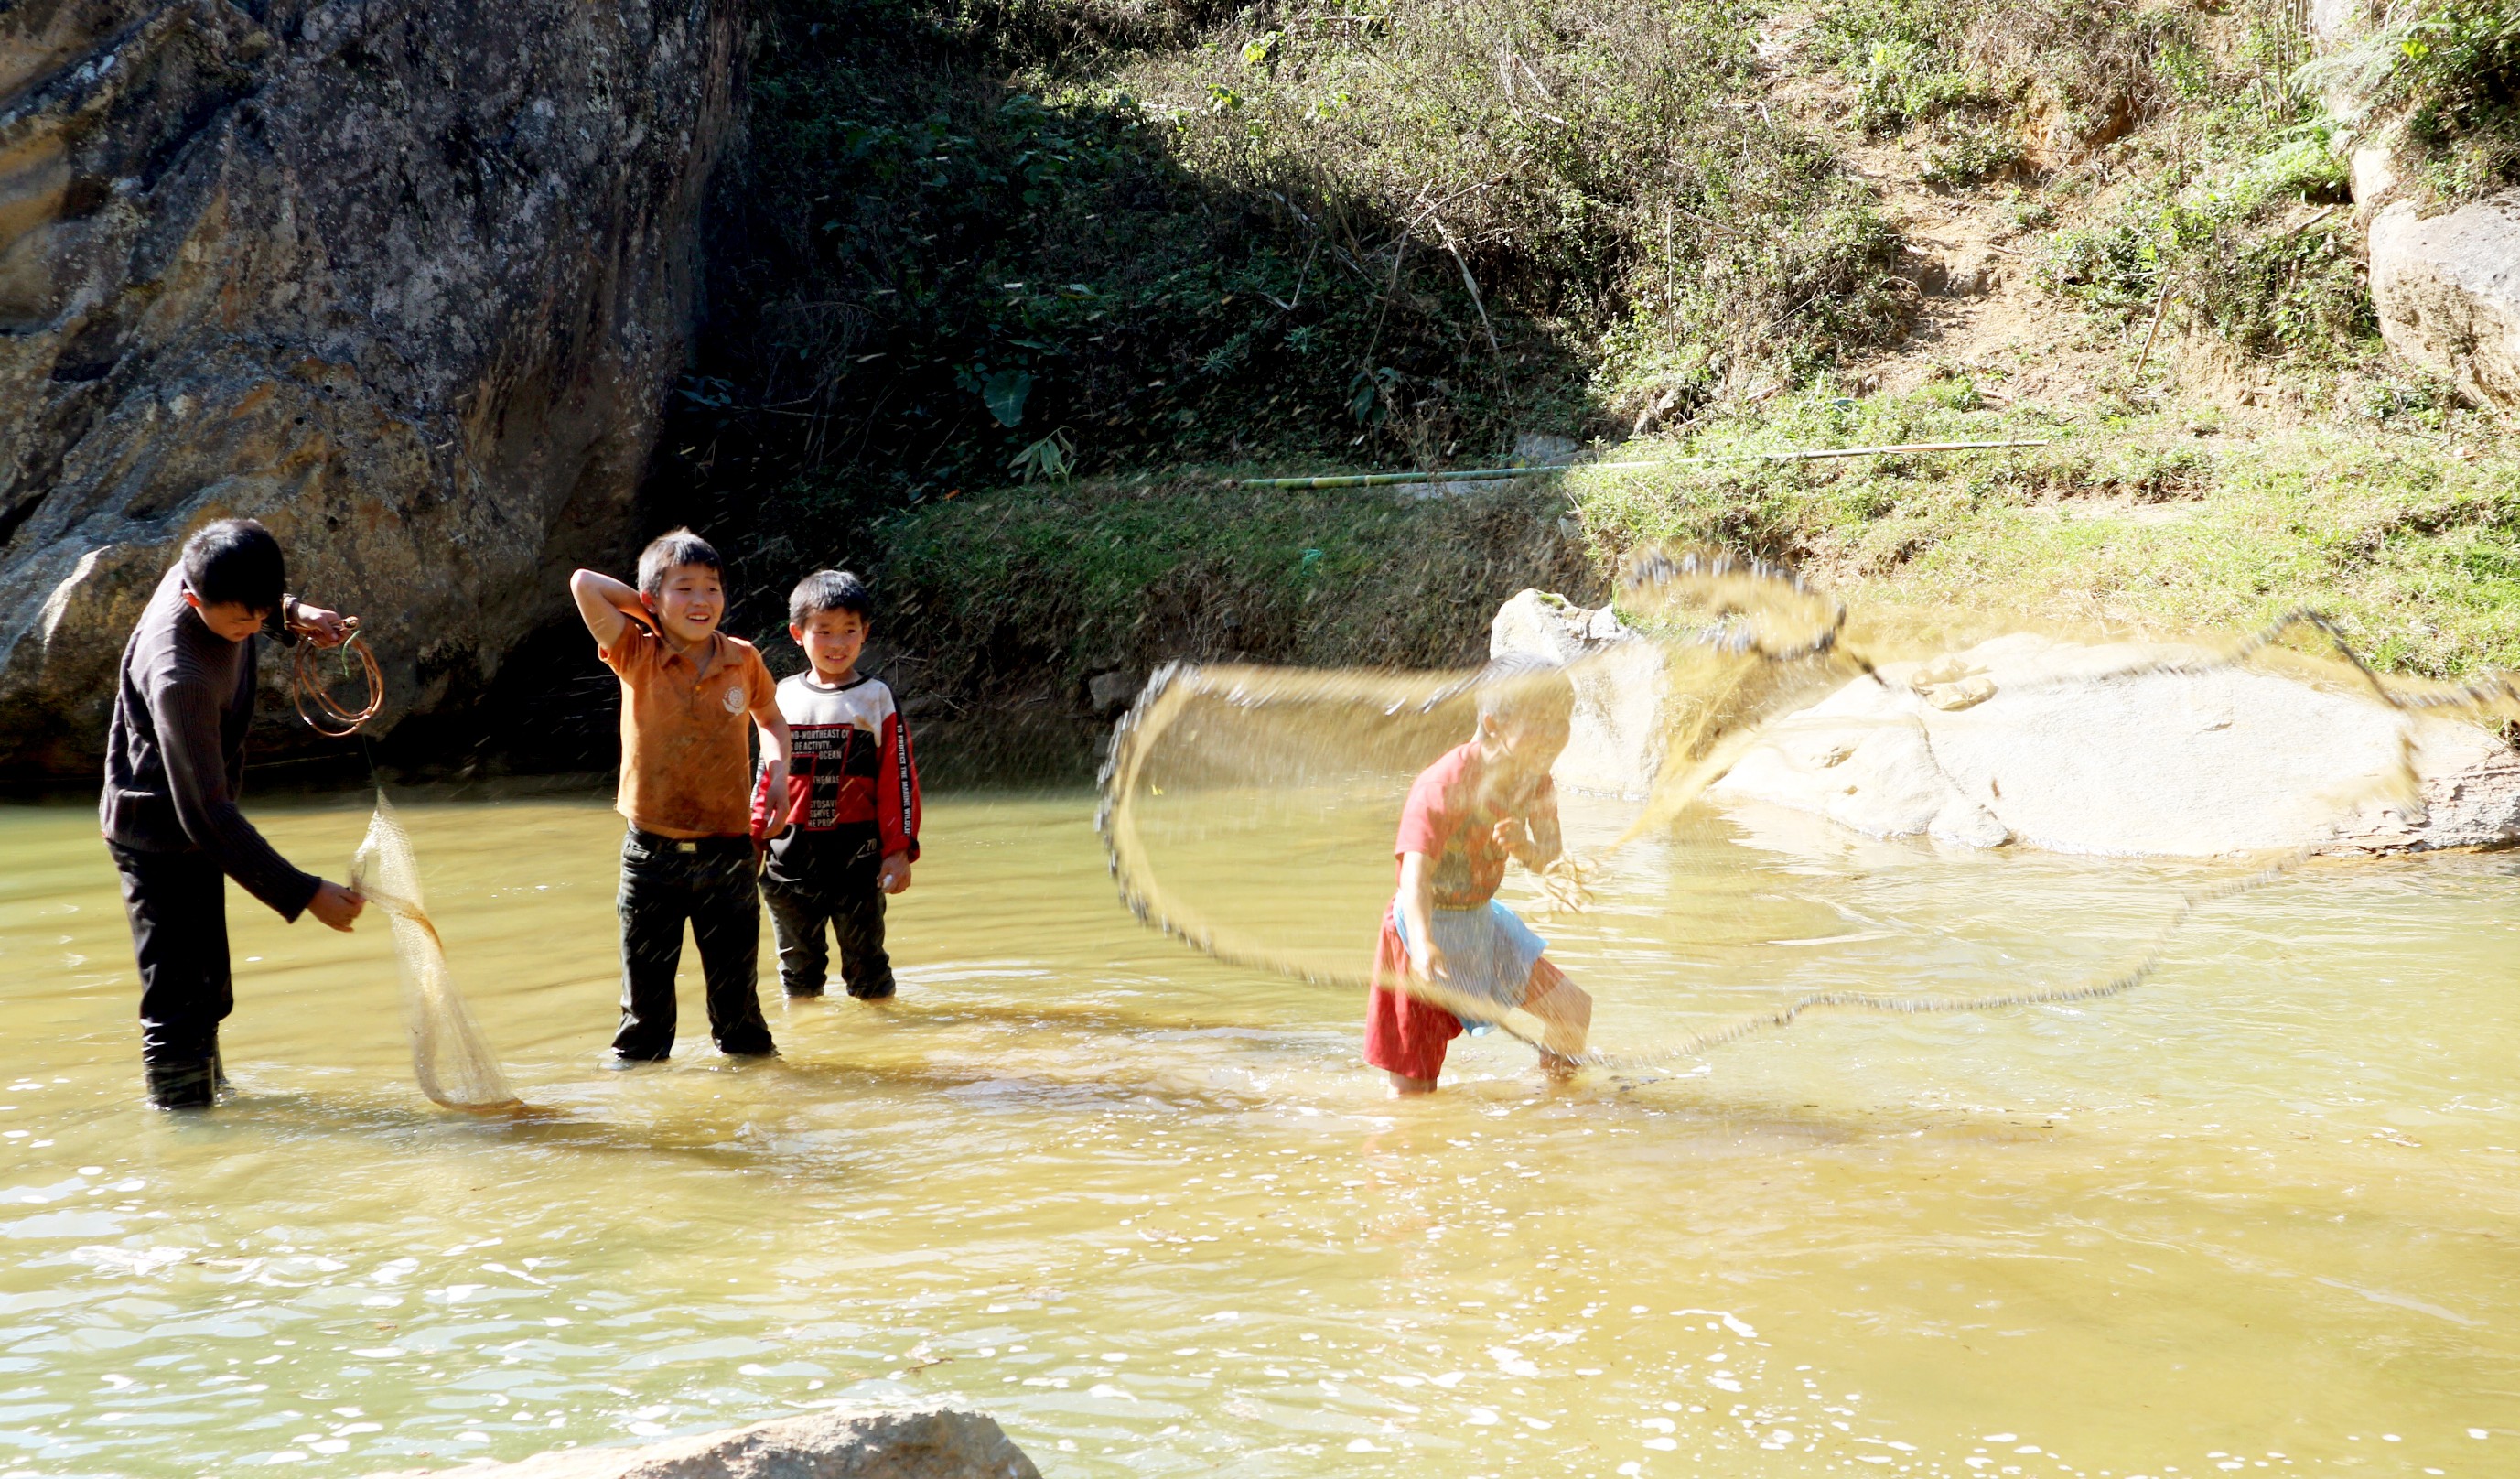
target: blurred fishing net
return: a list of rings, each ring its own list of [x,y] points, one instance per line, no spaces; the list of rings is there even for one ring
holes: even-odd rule
[[[1647,795],[1611,809],[1570,801],[1568,853],[1540,875],[1517,868],[1498,897],[1552,936],[1550,951],[1597,1000],[1592,1046],[1574,1061],[1612,1069],[1658,1066],[1824,1008],[1916,1015],[2092,1001],[2128,991],[2159,970],[2178,932],[2200,907],[2280,878],[2316,849],[2304,847],[2167,870],[2182,886],[2164,899],[2158,871],[2081,911],[2085,937],[2069,950],[2061,929],[2030,918],[1989,924],[1978,980],[2010,978],[2000,991],[1951,990],[1943,955],[1906,961],[1846,949],[1780,971],[1772,953],[1698,948],[1692,913],[1726,892],[1704,848],[1678,863],[1666,842],[1708,790],[1782,721],[1856,684],[1885,684],[1880,664],[1947,651],[1949,640],[1867,636],[1872,652],[1854,650],[1846,605],[1781,568],[1722,554],[1644,551],[1622,570],[1617,605],[1655,649],[1661,692],[1652,722],[1659,762]],[[1497,669],[1414,673],[1176,664],[1159,671],[1116,730],[1102,776],[1099,825],[1124,903],[1148,922],[1225,963],[1359,993],[1373,980],[1373,941],[1394,893],[1393,832],[1412,781],[1428,765],[1474,735],[1481,683],[1502,681]],[[2408,806],[2415,789],[2411,716],[2421,712],[2520,717],[2520,696],[2503,677],[2463,685],[2397,683],[2374,674],[2323,616],[2298,611],[2239,643],[2154,648],[2104,671],[2086,664],[2010,682],[2012,691],[2254,666],[2359,695],[2405,722],[2395,758],[2360,787],[2375,800]],[[1632,654],[1615,646],[1576,657],[1561,669],[1577,689],[1619,684]],[[1380,982],[1468,1017],[1478,1004],[1413,972]],[[1516,1010],[1496,1024],[1538,1047],[1543,1027]],[[1772,979],[1710,981],[1765,968]]]
[[[523,1108],[491,1053],[455,983],[442,943],[425,908],[415,851],[394,808],[380,791],[370,826],[352,861],[350,885],[388,917],[398,963],[404,1019],[412,1050],[415,1075],[422,1091],[440,1106],[477,1113],[512,1112]]]

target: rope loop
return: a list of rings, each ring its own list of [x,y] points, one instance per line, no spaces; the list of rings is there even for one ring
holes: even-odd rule
[[[316,732],[334,740],[352,737],[381,711],[384,698],[382,676],[374,654],[357,632],[353,618],[349,637],[336,650],[340,653],[343,676],[363,674],[367,690],[366,705],[353,711],[335,697],[319,669],[316,645],[302,639],[293,650],[292,696],[298,715]]]

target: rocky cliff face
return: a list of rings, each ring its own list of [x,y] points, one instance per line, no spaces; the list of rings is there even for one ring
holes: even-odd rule
[[[515,640],[565,601],[559,577],[573,560],[616,557],[635,533],[633,499],[691,312],[693,221],[734,112],[740,0],[0,0],[0,762],[72,770],[97,754],[118,650],[152,583],[191,529],[217,515],[260,516],[290,548],[295,589],[365,617],[389,684],[388,722],[477,695]]]

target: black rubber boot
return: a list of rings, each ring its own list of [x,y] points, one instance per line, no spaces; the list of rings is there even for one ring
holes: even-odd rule
[[[172,1110],[207,1109],[215,1103],[218,1086],[218,1070],[215,1056],[207,1059],[151,1061],[144,1064],[150,1101],[158,1108]]]

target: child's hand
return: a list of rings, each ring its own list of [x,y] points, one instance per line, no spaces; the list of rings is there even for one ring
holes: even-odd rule
[[[338,647],[356,633],[358,623],[356,619],[300,601],[294,608],[293,629],[311,640],[318,648],[328,650]]]
[[[1412,968],[1414,973],[1430,981],[1449,981],[1448,964],[1441,950],[1429,942],[1412,952]]]
[[[306,912],[331,928],[344,932],[350,931],[365,903],[363,896],[353,889],[327,880],[319,882],[319,888],[306,906]]]
[[[764,829],[759,834],[757,840],[765,844],[782,836],[789,827],[784,812],[774,811],[768,818]]]
[[[1509,818],[1497,821],[1492,829],[1492,837],[1494,845],[1511,855],[1517,855],[1527,845],[1527,830],[1521,818]]]
[[[887,895],[903,893],[912,883],[912,863],[907,853],[894,853],[883,858],[878,874],[878,887]]]

